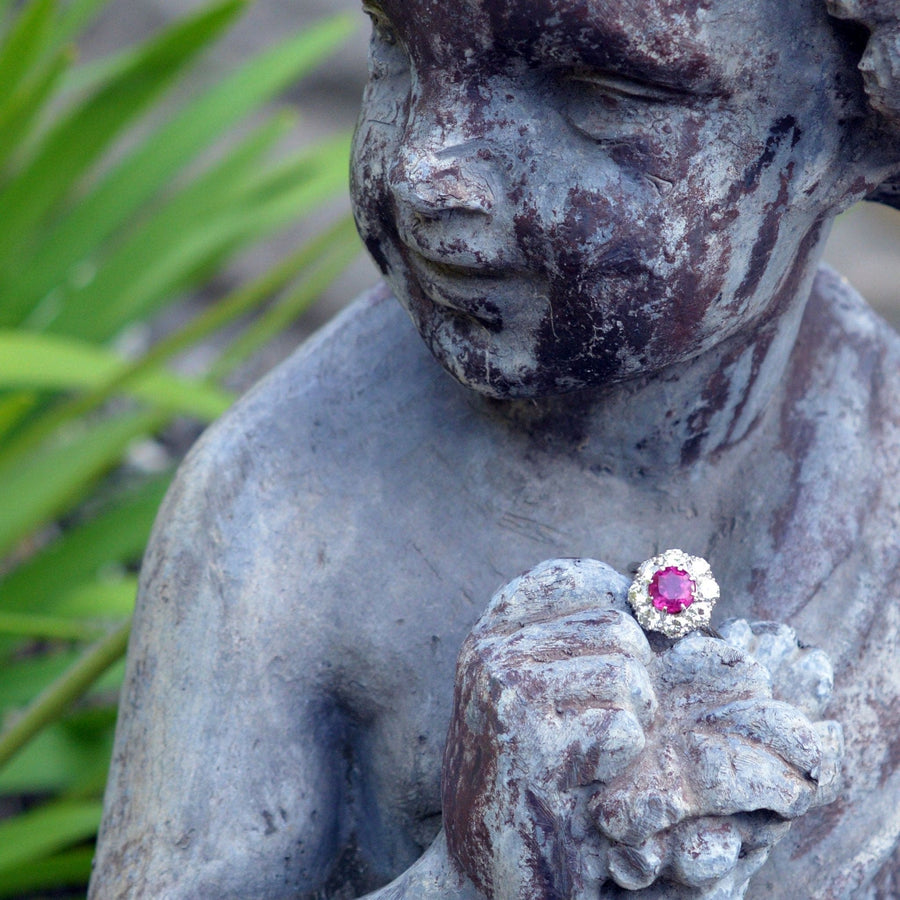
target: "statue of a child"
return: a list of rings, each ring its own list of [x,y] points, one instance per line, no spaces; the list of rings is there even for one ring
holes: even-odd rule
[[[383,896],[503,897],[634,896],[886,898],[900,894],[900,602],[900,342],[838,276],[817,266],[832,218],[857,199],[896,200],[900,157],[900,7],[887,0],[363,0],[374,24],[368,85],[355,143],[351,186],[359,229],[388,282],[344,314],[244,399],[194,448],[167,500],[145,562],[92,898],[353,898],[397,878]],[[504,595],[535,609],[566,580],[580,615],[597,603],[596,642],[616,663],[604,678],[606,709],[634,711],[634,746],[654,743],[695,695],[712,696],[720,683],[698,663],[713,658],[734,672],[729,703],[744,690],[760,775],[744,801],[721,804],[719,820],[691,793],[676,826],[682,860],[747,859],[750,820],[770,861],[730,881],[662,870],[631,847],[618,862],[547,858],[547,866],[595,878],[589,890],[552,878],[519,886],[497,840],[467,845],[463,779],[478,773],[466,709],[491,722],[525,791],[533,774],[523,750],[547,704],[492,713],[492,693],[459,697],[443,795],[453,859],[441,831],[441,764],[451,716],[457,652],[498,585],[551,556],[604,559],[541,569]],[[814,711],[799,698],[779,706],[775,722],[749,657],[713,635],[684,638],[671,671],[696,671],[689,693],[640,692],[652,647],[617,603],[637,562],[671,546],[707,557],[723,593],[716,618],[776,619],[830,654],[835,690],[827,715],[844,725],[844,785],[836,802],[817,807]],[[597,781],[594,822],[622,822],[656,790],[639,780],[620,782],[586,751],[566,764]],[[583,687],[550,672],[540,695],[584,726]],[[572,633],[569,610],[544,616],[547,641]],[[754,805],[752,798],[788,791],[797,803]],[[506,686],[522,657],[507,653],[499,679]],[[734,771],[749,771],[738,740],[730,748]],[[553,852],[578,855],[581,835]]]

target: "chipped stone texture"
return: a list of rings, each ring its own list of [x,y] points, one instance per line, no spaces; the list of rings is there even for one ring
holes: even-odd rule
[[[196,445],[165,502],[145,559],[91,898],[354,898],[402,878],[471,900],[471,891],[441,853],[441,765],[452,712],[456,656],[497,587],[546,558],[599,558],[621,574],[668,546],[708,559],[722,592],[713,624],[729,618],[782,622],[831,658],[836,676],[827,716],[845,729],[844,786],[831,804],[841,735],[818,719],[830,682],[821,658],[798,650],[788,632],[730,625],[734,646],[694,638],[668,649],[646,644],[614,603],[590,636],[605,635],[611,648],[589,658],[610,707],[585,710],[585,685],[552,680],[566,659],[499,671],[497,706],[472,701],[484,724],[509,724],[507,764],[518,741],[542,767],[520,774],[525,793],[508,804],[544,824],[560,814],[531,784],[568,796],[590,778],[609,781],[586,811],[609,843],[606,853],[559,859],[589,833],[563,802],[574,842],[538,827],[533,858],[550,853],[556,872],[639,885],[738,894],[757,849],[770,855],[746,886],[747,898],[889,898],[900,862],[900,602],[900,509],[900,341],[819,258],[833,216],[898,175],[900,158],[858,72],[866,29],[830,18],[822,0],[648,0],[595,3],[588,0],[389,0],[365,4],[374,21],[370,77],[355,143],[353,189],[358,226],[387,279],[263,382]],[[573,719],[582,748],[558,771],[572,740],[539,741],[513,677]],[[759,762],[785,753],[783,782],[766,786],[740,765],[745,752]],[[748,811],[765,789],[775,810],[796,818],[788,832]],[[744,699],[716,675],[727,652],[752,688]],[[774,661],[772,697],[766,697],[753,653]],[[492,772],[474,765],[470,781],[447,788],[474,793]],[[657,741],[667,728],[696,726],[694,740]],[[789,765],[802,754],[817,796]],[[546,640],[556,632],[551,619],[523,629]],[[684,701],[699,684],[704,722]],[[570,622],[582,652],[590,628]],[[716,773],[743,772],[723,786]]]

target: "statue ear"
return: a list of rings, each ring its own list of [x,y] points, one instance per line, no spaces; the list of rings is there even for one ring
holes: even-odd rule
[[[900,5],[894,0],[825,0],[830,16],[859,25],[869,34],[859,63],[870,105],[877,113],[900,126]]]
[[[900,209],[900,175],[897,175],[881,183],[876,190],[865,198],[867,201],[878,202],[890,206],[896,209]]]
[[[896,0],[826,0],[829,14],[836,18],[851,22],[863,28],[868,33],[858,66],[862,77],[870,108],[879,121],[878,131],[892,144],[900,147],[900,2]],[[900,209],[900,173],[889,176],[866,199]],[[900,152],[896,159],[900,165]]]

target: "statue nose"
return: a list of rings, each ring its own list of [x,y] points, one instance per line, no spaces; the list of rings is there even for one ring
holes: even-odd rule
[[[460,146],[441,150],[435,153],[408,149],[401,157],[391,175],[391,185],[397,199],[413,208],[417,213],[427,216],[435,216],[444,211],[461,210],[490,215],[494,206],[494,193],[485,175],[477,170],[476,164]]]

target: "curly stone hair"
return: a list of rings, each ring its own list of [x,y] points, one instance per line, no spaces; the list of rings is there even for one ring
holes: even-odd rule
[[[870,106],[888,129],[900,129],[900,3],[896,0],[826,0],[829,14],[839,19],[847,20],[863,27],[869,32],[859,65]],[[900,174],[882,183],[867,199],[900,208]]]

